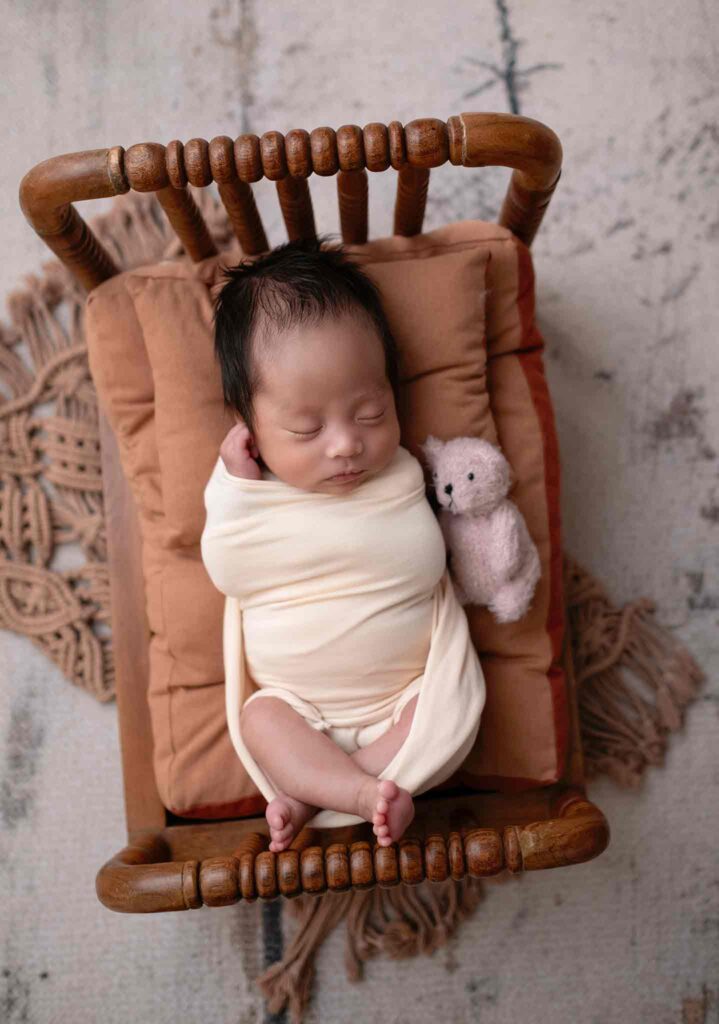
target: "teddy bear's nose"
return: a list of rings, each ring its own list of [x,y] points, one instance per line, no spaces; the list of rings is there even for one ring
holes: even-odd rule
[[[453,487],[452,483],[448,483],[444,488],[445,493],[450,494],[451,494]]]

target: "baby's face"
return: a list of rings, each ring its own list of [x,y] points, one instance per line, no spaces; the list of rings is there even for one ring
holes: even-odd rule
[[[304,490],[341,495],[356,489],[365,480],[384,469],[395,455],[401,437],[391,383],[386,378],[384,348],[374,329],[362,319],[349,315],[340,319],[328,317],[318,324],[297,325],[270,341],[268,352],[263,345],[256,351],[265,385],[255,396],[255,442],[266,465],[279,479]],[[331,479],[336,475],[360,469],[359,476],[343,480]]]

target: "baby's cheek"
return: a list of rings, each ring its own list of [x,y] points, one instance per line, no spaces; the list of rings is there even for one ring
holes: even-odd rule
[[[378,440],[377,445],[375,450],[378,456],[378,460],[388,464],[395,455],[400,443],[400,431],[398,423],[395,428],[391,426],[383,432],[382,436]]]

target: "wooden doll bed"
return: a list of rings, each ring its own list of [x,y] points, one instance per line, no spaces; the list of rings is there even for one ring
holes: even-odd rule
[[[564,866],[591,860],[607,847],[610,831],[604,815],[586,796],[571,652],[565,636],[564,663],[571,717],[570,746],[564,777],[555,784],[518,793],[425,794],[416,800],[417,814],[404,839],[386,848],[375,844],[370,825],[319,832],[305,829],[287,851],[271,853],[265,817],[212,821],[179,818],[161,803],[153,771],[153,740],[147,698],[149,629],[146,614],[138,518],[112,429],[101,412],[100,425],[104,502],[111,574],[112,624],[128,842],[97,874],[96,892],[105,906],[121,912],[158,912],[314,893],[484,876]],[[434,119],[331,128],[217,138],[162,145],[151,143],[61,155],[34,166],[21,180],[20,203],[29,223],[88,291],[119,272],[116,265],[72,205],[76,201],[113,196],[131,190],[154,192],[188,255],[196,262],[216,252],[215,244],[186,185],[206,188],[214,179],[243,253],[254,254],[269,248],[249,184],[264,177],[274,181],[289,238],[316,233],[307,177],[313,174],[336,177],[343,242],[362,244],[367,240],[368,174],[392,168],[398,171],[394,234],[408,236],[421,233],[430,171],[447,162],[464,167],[499,165],[514,168],[498,222],[530,246],[560,176],[561,147],[555,133],[537,121],[509,114],[464,113],[444,121]]]

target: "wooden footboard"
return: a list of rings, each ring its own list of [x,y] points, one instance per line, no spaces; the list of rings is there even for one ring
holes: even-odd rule
[[[498,802],[493,794],[419,802],[417,817],[402,840],[384,848],[375,843],[369,824],[334,830],[303,830],[289,849],[276,854],[268,850],[269,840],[265,819],[172,827],[139,835],[100,869],[96,882],[97,896],[108,909],[130,913],[163,912],[287,897],[405,884],[496,875],[506,870],[514,873],[565,866],[585,862],[602,853],[609,841],[609,826],[603,814],[579,788],[565,788],[551,796],[551,817],[517,824],[482,825],[486,812],[508,811],[506,795]],[[528,803],[522,794],[516,800],[519,816]]]

